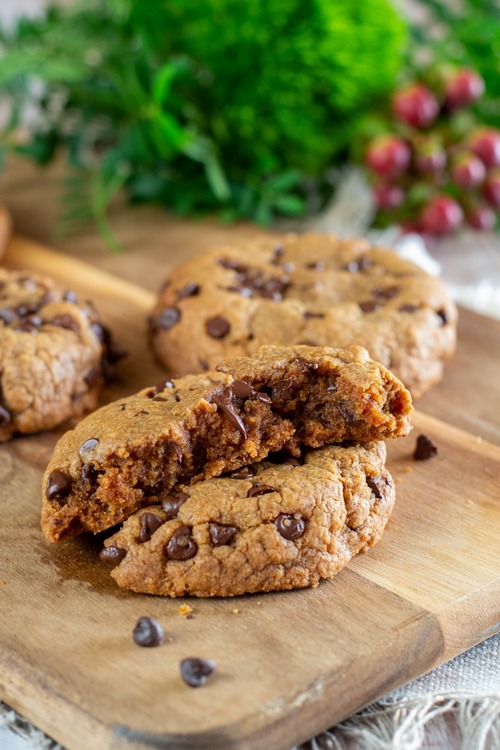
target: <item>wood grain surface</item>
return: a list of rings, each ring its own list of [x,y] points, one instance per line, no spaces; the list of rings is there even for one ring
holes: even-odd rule
[[[372,700],[493,634],[498,630],[500,591],[498,563],[500,453],[499,378],[490,379],[492,347],[500,342],[500,324],[464,312],[457,358],[447,369],[444,382],[420,402],[410,437],[389,443],[389,467],[397,484],[397,505],[381,543],[317,589],[212,600],[170,600],[119,591],[97,556],[103,541],[89,536],[51,545],[43,541],[39,530],[40,478],[60,431],[19,439],[0,448],[0,697],[68,748],[229,748],[283,750],[331,725]],[[80,261],[19,238],[9,243],[6,264],[42,271],[94,300],[129,355],[121,370],[122,381],[104,394],[108,400],[158,381],[162,374],[145,345],[145,319],[155,296],[143,287]],[[214,658],[218,669],[205,687],[193,690],[182,683],[177,664],[187,655]],[[131,632],[139,615],[154,615],[164,626],[167,641],[158,649],[140,649],[132,643]],[[440,448],[431,461],[416,462],[411,459],[417,433],[428,434]],[[185,602],[193,608],[192,618],[183,617],[177,609]],[[157,271],[147,286],[156,287],[161,279]],[[197,245],[186,243],[185,253],[195,253]]]

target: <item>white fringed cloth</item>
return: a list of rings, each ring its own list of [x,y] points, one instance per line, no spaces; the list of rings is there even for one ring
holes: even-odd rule
[[[300,750],[451,750],[500,750],[500,635],[496,635],[483,643],[369,706],[341,723],[300,746]],[[430,274],[441,274],[457,302],[478,312],[500,319],[500,241],[498,236],[473,233],[441,242],[429,254],[422,240],[416,235],[402,236],[396,228],[380,232],[367,231],[373,216],[370,192],[360,172],[354,169],[341,176],[339,188],[331,205],[321,217],[286,229],[321,231],[344,235],[366,235],[372,240],[392,247],[404,257],[424,267]],[[59,746],[0,701],[0,750],[63,750]]]

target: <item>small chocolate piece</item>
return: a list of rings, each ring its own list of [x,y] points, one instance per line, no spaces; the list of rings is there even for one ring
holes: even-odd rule
[[[190,496],[186,493],[182,492],[178,492],[172,495],[168,495],[163,499],[162,504],[162,508],[167,515],[167,520],[170,520],[176,517],[181,506]]]
[[[212,402],[220,409],[231,424],[235,428],[239,431],[244,439],[246,439],[247,435],[246,429],[243,420],[237,413],[231,401],[232,394],[226,390],[212,397]]]
[[[427,460],[437,455],[438,451],[437,446],[432,442],[430,438],[422,434],[417,437],[416,446],[412,457],[416,460]]]
[[[326,266],[325,262],[321,261],[314,261],[316,262],[311,262],[306,264],[306,268],[317,271],[324,271],[326,267]]]
[[[0,428],[5,426],[9,424],[11,422],[12,418],[11,414],[10,413],[4,406],[0,404]]]
[[[159,395],[163,390],[172,388],[176,387],[172,381],[167,379],[168,380],[163,380],[158,382],[155,387],[146,394],[148,398],[153,398]]]
[[[305,522],[303,518],[296,518],[292,515],[286,514],[281,514],[276,518],[275,523],[276,527],[280,535],[287,540],[294,541],[302,536],[305,530]]]
[[[368,486],[371,490],[377,499],[381,499],[383,496],[383,492],[381,488],[381,477],[367,477],[366,482]]]
[[[253,387],[248,383],[244,381],[234,381],[231,385],[231,389],[234,396],[238,398],[245,399],[250,397],[253,395],[254,391]]]
[[[126,555],[126,550],[123,549],[117,546],[111,545],[102,549],[99,555],[100,559],[105,562],[109,562],[113,563],[117,565],[123,560]]]
[[[253,497],[274,492],[276,491],[276,489],[268,485],[260,483],[254,483],[247,493],[247,497]]]
[[[49,475],[45,493],[47,499],[57,501],[64,505],[64,500],[70,493],[72,489],[72,479],[62,471],[56,470]]]
[[[38,333],[39,329],[42,324],[42,320],[39,316],[35,315],[30,315],[29,317],[25,317],[16,327],[16,330],[27,333]]]
[[[212,337],[217,339],[226,337],[230,330],[231,327],[229,321],[225,318],[221,316],[216,316],[211,318],[206,321],[206,330],[208,334]]]
[[[178,561],[185,561],[195,556],[198,550],[198,546],[191,536],[191,528],[187,526],[180,526],[174,533],[166,546],[166,554],[168,558]]]
[[[220,546],[229,544],[236,534],[238,530],[235,526],[219,524],[214,522],[209,522],[209,534],[213,546]]]
[[[177,298],[180,300],[191,296],[195,296],[199,294],[200,290],[200,285],[196,283],[188,283],[186,286],[177,292]]]
[[[305,311],[303,316],[305,320],[314,319],[321,319],[325,317],[325,313],[316,312],[312,311]]]
[[[350,262],[345,266],[345,270],[355,273],[369,269],[373,264],[373,259],[363,256],[356,260]]]
[[[144,512],[140,518],[140,524],[139,541],[142,543],[149,541],[154,533],[164,522],[162,518],[151,512]]]
[[[402,312],[411,314],[416,312],[420,309],[420,305],[410,304],[402,304],[398,309],[399,312]]]
[[[92,450],[99,444],[99,439],[95,438],[89,438],[82,444],[79,450],[79,455],[83,455],[81,454],[87,451]]]
[[[78,303],[78,298],[76,294],[73,290],[69,289],[64,292],[63,296],[63,300],[66,301],[76,304]]]
[[[449,321],[448,315],[446,311],[443,308],[435,312],[440,319],[442,325],[446,325]]]
[[[132,637],[135,644],[144,647],[155,647],[159,646],[163,643],[164,633],[162,626],[156,619],[148,616],[143,616],[138,619],[133,631]]]
[[[273,403],[277,402],[282,403],[290,400],[293,392],[293,383],[291,378],[285,378],[280,381],[278,381],[272,385],[271,399]]]
[[[308,372],[312,370],[318,370],[319,365],[315,362],[310,362],[303,357],[297,357],[294,361],[300,365],[302,372]]]
[[[186,658],[181,661],[180,668],[181,677],[186,684],[191,687],[197,687],[202,686],[206,683],[207,679],[216,669],[216,664],[213,660],[197,658]]]
[[[81,477],[82,481],[88,481],[92,487],[97,486],[98,476],[104,472],[96,470],[95,464],[89,463],[83,465],[81,471]]]
[[[372,292],[377,298],[389,300],[398,294],[400,290],[397,286],[384,287],[386,288],[377,287],[372,289]]]
[[[16,316],[16,312],[11,308],[2,308],[0,311],[0,319],[7,325],[11,324]]]
[[[155,329],[169,330],[176,324],[179,322],[181,315],[180,310],[175,307],[166,307],[157,315],[153,318],[152,327]]]
[[[362,312],[367,313],[375,312],[381,308],[381,304],[375,300],[368,300],[357,303],[362,311]]]
[[[79,331],[79,326],[77,322],[71,315],[64,313],[57,315],[49,322],[56,326],[60,327],[77,332]]]
[[[240,480],[248,479],[255,476],[256,472],[255,468],[251,465],[245,466],[230,473],[228,477]]]

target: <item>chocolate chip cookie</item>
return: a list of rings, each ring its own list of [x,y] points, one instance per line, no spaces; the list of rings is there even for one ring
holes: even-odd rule
[[[357,553],[373,545],[380,539],[392,509],[395,497],[394,484],[385,467],[385,443],[375,442],[363,445],[331,446],[306,452],[299,458],[270,455],[268,460],[189,486],[180,486],[175,494],[164,497],[162,503],[143,508],[126,520],[121,529],[107,540],[100,557],[116,566],[111,573],[119,586],[138,592],[176,597],[188,594],[200,597],[237,595],[245,593],[317,586],[320,580],[334,576]]]
[[[372,357],[393,371],[417,397],[441,379],[444,363],[455,350],[457,312],[442,282],[389,250],[371,246],[363,239],[344,240],[324,235],[311,234],[298,237],[289,235],[279,240],[266,239],[246,246],[223,247],[201,254],[178,267],[165,282],[150,320],[150,332],[153,349],[159,361],[176,374],[209,370],[225,356],[252,356],[262,344],[284,345],[304,344],[339,347],[358,344],[367,349]]]
[[[87,301],[79,303],[74,292],[59,292],[51,279],[28,272],[0,269],[0,441],[5,441],[16,433],[31,433],[52,428],[71,417],[79,417],[87,410],[95,408],[99,391],[113,364],[122,354],[112,345],[109,330],[99,322],[99,317],[92,303]]]
[[[141,507],[161,502],[177,484],[200,481],[263,459],[271,452],[287,449],[292,456],[299,455],[303,446],[312,448],[343,441],[367,442],[407,434],[412,407],[409,393],[394,376],[359,347],[343,350],[299,346],[295,347],[263,347],[254,358],[239,358],[224,362],[213,372],[164,381],[135,395],[108,405],[91,414],[63,436],[57,445],[43,479],[42,528],[47,539],[53,541],[85,531],[99,532],[121,522]]]

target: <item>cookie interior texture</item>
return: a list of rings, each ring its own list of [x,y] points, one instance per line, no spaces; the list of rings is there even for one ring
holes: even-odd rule
[[[235,471],[227,475],[180,487],[175,494],[164,498],[163,503],[143,508],[126,520],[119,531],[106,540],[101,558],[116,565],[110,574],[121,587],[144,593],[174,596],[229,596],[260,591],[282,590],[317,585],[321,579],[333,577],[355,554],[375,544],[380,538],[392,510],[395,497],[394,484],[385,467],[385,443],[377,442],[362,445],[332,446],[304,452],[300,459],[273,454],[268,460]]]
[[[51,542],[84,531],[99,532],[121,522],[141,507],[160,502],[180,483],[191,484],[264,459],[271,452],[286,449],[292,456],[300,454],[302,447],[316,448],[326,444],[348,441],[368,442],[407,434],[412,409],[410,393],[387,369],[370,359],[363,349],[355,347],[345,350],[301,346],[297,347],[265,347],[253,358],[240,358],[222,363],[216,372],[165,381],[128,398],[108,405],[88,416],[74,429],[63,436],[56,447],[43,479],[42,530]]]
[[[344,240],[326,235],[308,234],[300,236],[289,235],[276,240],[266,239],[244,246],[221,247],[196,256],[173,271],[163,286],[150,321],[151,342],[158,360],[172,372],[180,374],[213,369],[221,359],[236,356],[252,356],[261,345],[308,345],[342,347],[357,344],[367,349],[372,357],[393,371],[417,398],[442,377],[444,362],[455,352],[457,311],[443,283],[389,249],[370,246],[364,239]]]
[[[59,291],[51,279],[28,271],[0,270],[0,443],[17,433],[29,433],[50,429],[72,417],[79,417],[86,411],[96,407],[99,392],[105,380],[111,375],[114,363],[123,355],[112,344],[110,332],[101,322],[93,304],[87,300],[80,303],[73,291]]]

